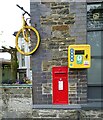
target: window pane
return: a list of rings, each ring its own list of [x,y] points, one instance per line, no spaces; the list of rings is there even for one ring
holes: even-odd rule
[[[22,67],[26,66],[25,65],[25,56],[23,55],[21,55]]]
[[[102,4],[91,4],[93,5],[88,5],[87,8],[87,25],[88,29],[95,28],[103,28],[103,8]]]
[[[92,45],[91,46],[91,52],[92,56],[101,56],[101,42],[102,32],[100,31],[94,31],[92,32],[88,32],[87,36],[87,40],[88,44]]]
[[[88,99],[103,99],[102,96],[103,87],[91,86],[89,87],[88,88]]]
[[[88,69],[88,84],[103,84],[103,82],[101,78],[101,59],[92,59],[91,67],[92,68]]]

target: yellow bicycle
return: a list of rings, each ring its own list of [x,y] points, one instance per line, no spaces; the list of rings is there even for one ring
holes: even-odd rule
[[[40,41],[40,37],[39,33],[36,28],[33,27],[28,25],[27,22],[27,21],[29,18],[26,19],[26,21],[24,15],[27,14],[30,16],[30,15],[27,11],[26,12],[22,6],[21,8],[18,4],[17,7],[18,7],[22,10],[23,10],[24,13],[22,15],[22,24],[23,22],[22,27],[17,33],[16,36],[15,45],[16,43],[16,48],[18,51],[19,52],[24,55],[30,55],[34,53],[37,49],[39,47]]]

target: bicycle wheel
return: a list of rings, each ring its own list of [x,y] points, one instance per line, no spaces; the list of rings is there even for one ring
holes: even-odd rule
[[[24,55],[28,55],[32,54],[36,51],[39,46],[40,42],[40,37],[39,33],[36,29],[31,26],[25,26],[24,28],[19,30],[16,35],[16,39],[15,44],[16,44],[16,48],[18,51],[19,52]],[[25,37],[28,37],[28,42],[27,39],[26,41],[24,37],[24,33],[25,31]],[[24,29],[24,32],[23,31]]]

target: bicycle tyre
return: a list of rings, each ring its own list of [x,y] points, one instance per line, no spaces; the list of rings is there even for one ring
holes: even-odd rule
[[[40,37],[39,33],[34,27],[30,26],[25,26],[23,29],[28,29],[33,31],[37,38],[37,42],[35,47],[33,48],[34,49],[28,52],[22,51],[18,44],[18,42],[21,32],[22,34],[22,29],[21,29],[17,32],[16,37],[15,43],[16,47],[16,48],[18,51],[20,53],[24,55],[30,55],[34,53],[37,49],[39,47],[40,41]]]

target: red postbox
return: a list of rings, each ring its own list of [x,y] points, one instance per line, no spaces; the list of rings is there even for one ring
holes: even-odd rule
[[[52,90],[53,88],[52,95],[52,100],[53,104],[68,104],[68,67],[66,66],[61,67],[57,66],[58,67],[53,67],[52,70]]]

